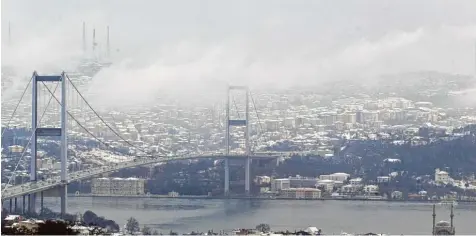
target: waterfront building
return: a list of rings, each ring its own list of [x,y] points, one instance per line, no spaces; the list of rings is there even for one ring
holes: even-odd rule
[[[365,193],[370,194],[374,194],[378,193],[379,189],[377,185],[365,185],[363,189]]]
[[[341,193],[346,194],[354,194],[358,192],[361,188],[361,185],[357,185],[350,184],[343,186],[341,189]]]
[[[324,191],[329,193],[334,191],[333,190],[335,185],[335,181],[326,179],[324,180],[318,180],[320,181],[316,184],[316,188],[319,187],[321,187]]]
[[[92,194],[103,195],[139,195],[144,194],[145,183],[144,179],[134,178],[111,178],[113,179],[107,178],[97,178],[93,179],[91,189]]]
[[[290,180],[286,178],[282,179],[273,179],[271,182],[271,191],[273,192],[277,192],[283,189],[287,189],[290,188]]]
[[[254,182],[259,185],[268,184],[271,182],[271,178],[268,176],[256,176]]]
[[[283,197],[287,198],[300,199],[316,199],[321,198],[321,190],[313,188],[287,188],[289,189],[284,189],[280,191],[280,195]]]
[[[96,178],[92,180],[91,189],[91,193],[94,194],[102,195],[106,195],[110,194],[110,179],[108,178]]]
[[[313,178],[303,177],[298,175],[294,177],[289,177],[290,184],[290,188],[314,188],[319,181],[319,179],[317,178]]]
[[[391,194],[391,199],[403,199],[403,193],[400,191],[393,191]]]

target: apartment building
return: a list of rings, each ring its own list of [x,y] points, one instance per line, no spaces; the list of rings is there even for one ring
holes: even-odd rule
[[[97,178],[93,179],[91,189],[92,194],[103,195],[139,195],[144,194],[145,183],[144,179],[134,178]]]
[[[321,197],[321,190],[313,188],[290,188],[286,189],[282,189],[280,192],[280,195],[285,198],[304,199],[316,199]]]
[[[272,192],[276,192],[282,190],[282,189],[286,189],[290,188],[290,180],[286,178],[287,179],[273,179],[271,182],[271,190]]]

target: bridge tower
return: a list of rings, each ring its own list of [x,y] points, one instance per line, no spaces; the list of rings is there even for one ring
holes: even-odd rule
[[[66,212],[67,192],[67,133],[66,126],[67,122],[66,93],[66,86],[67,80],[64,72],[60,75],[39,76],[36,71],[33,73],[32,86],[32,132],[36,133],[32,135],[31,148],[30,179],[31,182],[37,182],[37,138],[41,136],[57,136],[61,137],[61,179],[62,184],[60,193],[61,201],[61,213],[64,218]],[[56,82],[61,83],[61,109],[60,113],[61,119],[61,128],[44,128],[38,127],[38,82]],[[29,194],[29,211],[33,213],[36,209],[35,205],[36,199],[36,194]]]
[[[250,144],[249,135],[250,131],[249,126],[249,91],[248,87],[244,86],[229,86],[227,94],[226,117],[226,128],[225,143],[226,147],[225,170],[225,181],[224,192],[225,196],[229,196],[229,185],[230,181],[229,170],[229,163],[230,161],[228,157],[230,154],[230,127],[235,126],[240,126],[245,127],[245,133],[244,131],[245,139],[245,157],[246,155],[245,164],[245,192],[248,196],[250,192],[250,166],[251,162],[250,155]],[[231,94],[229,93],[234,90],[238,90],[245,91],[246,95],[245,102],[245,116],[243,120],[240,116],[238,119],[231,119],[230,112],[231,108],[230,99]]]

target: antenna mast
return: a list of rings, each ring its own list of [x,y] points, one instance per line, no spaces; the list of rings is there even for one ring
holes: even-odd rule
[[[93,52],[95,52],[95,48],[97,44],[96,45],[95,36],[95,29],[93,29],[93,37],[92,48]]]
[[[110,56],[110,41],[109,30],[109,26],[107,26],[107,55],[106,53],[107,57],[108,59]]]
[[[9,20],[8,27],[8,43],[10,47],[11,44],[11,24]]]

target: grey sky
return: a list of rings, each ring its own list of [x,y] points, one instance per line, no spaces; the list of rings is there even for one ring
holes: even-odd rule
[[[205,81],[215,85],[217,81],[246,83],[256,87],[271,85],[281,87],[296,85],[313,85],[327,80],[347,78],[364,78],[386,73],[420,70],[434,70],[446,72],[474,74],[474,48],[476,36],[476,1],[440,1],[436,0],[418,1],[296,1],[263,0],[259,1],[204,1],[114,0],[108,1],[80,0],[7,0],[2,2],[2,48],[6,42],[6,26],[11,20],[14,45],[2,55],[3,61],[21,68],[29,75],[34,68],[47,70],[51,64],[62,67],[67,58],[79,54],[81,47],[82,21],[86,21],[88,30],[88,46],[90,46],[91,28],[95,26],[99,43],[104,44],[106,24],[111,27],[111,41],[115,65],[98,75],[97,84],[108,84],[113,77],[118,89],[140,91],[145,100],[160,87],[173,87],[182,91],[197,90],[200,84],[203,90],[209,90]],[[131,77],[135,77],[134,88],[129,85]]]

